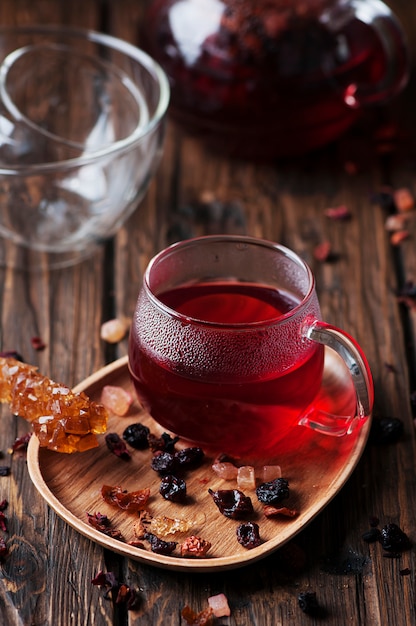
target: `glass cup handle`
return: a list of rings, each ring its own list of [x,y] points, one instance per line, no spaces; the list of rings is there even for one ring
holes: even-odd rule
[[[309,339],[329,347],[336,351],[344,361],[349,371],[354,386],[356,397],[356,414],[348,417],[335,416],[312,408],[301,417],[299,424],[308,426],[313,429],[323,433],[335,436],[342,436],[350,433],[370,416],[372,410],[374,395],[372,375],[367,360],[360,347],[353,338],[343,331],[324,322],[316,321],[305,329],[305,336]]]
[[[346,105],[353,108],[379,103],[387,100],[401,91],[408,81],[409,75],[409,54],[404,31],[401,24],[389,7],[380,0],[350,0],[350,2],[339,4],[337,3],[325,13],[324,21],[329,29],[335,28],[342,33],[342,24],[354,18],[371,27],[378,38],[384,53],[385,61],[385,70],[381,79],[371,86],[357,83],[351,83],[343,88],[343,98]]]

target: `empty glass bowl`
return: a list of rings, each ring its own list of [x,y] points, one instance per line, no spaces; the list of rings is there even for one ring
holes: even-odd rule
[[[165,74],[158,64],[144,52],[122,40],[96,32],[44,26],[0,29],[0,236],[28,249],[47,254],[51,266],[65,266],[92,254],[101,243],[112,236],[137,206],[146,191],[160,159],[163,143],[165,114],[169,103],[169,87]]]

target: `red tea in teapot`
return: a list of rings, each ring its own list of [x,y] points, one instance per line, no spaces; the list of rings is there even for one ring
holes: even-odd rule
[[[303,153],[327,143],[345,131],[359,116],[363,105],[373,102],[381,102],[402,88],[407,74],[407,57],[401,28],[387,6],[373,0],[344,1],[330,0],[155,0],[150,6],[146,21],[145,46],[164,68],[170,80],[172,92],[171,113],[190,130],[196,131],[216,147],[237,155],[268,157]]]

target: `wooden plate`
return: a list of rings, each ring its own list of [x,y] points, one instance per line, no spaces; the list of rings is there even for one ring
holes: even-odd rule
[[[236,528],[240,522],[226,518],[217,509],[207,489],[236,489],[236,482],[220,480],[211,468],[213,457],[206,453],[206,463],[186,476],[188,504],[180,505],[165,501],[159,494],[160,477],[150,467],[151,451],[132,450],[132,458],[128,461],[120,460],[107,449],[103,434],[98,448],[83,453],[66,455],[40,448],[38,439],[33,435],[28,448],[28,466],[31,479],[42,496],[55,512],[82,535],[103,546],[130,558],[167,569],[197,571],[207,571],[236,568],[261,559],[284,544],[315,518],[343,486],[353,471],[365,447],[370,425],[370,420],[348,436],[337,438],[318,434],[305,427],[296,427],[292,436],[284,442],[278,456],[283,475],[289,482],[291,495],[284,505],[299,512],[296,517],[266,518],[254,492],[246,492],[252,499],[255,510],[253,521],[258,522],[263,543],[250,551],[236,541]],[[131,546],[128,542],[134,539],[133,527],[138,518],[138,513],[127,513],[105,503],[100,494],[103,483],[130,491],[150,487],[151,493],[147,508],[154,517],[163,516],[184,519],[193,523],[192,529],[185,534],[171,535],[163,539],[180,543],[190,534],[198,535],[213,544],[204,559],[181,558],[178,546],[172,556],[159,555],[146,548]],[[341,415],[354,404],[354,393],[344,366],[330,349],[326,354],[322,397]],[[127,358],[122,358],[89,377],[74,389],[85,391],[90,398],[99,401],[103,386],[107,384],[122,386],[134,395],[127,365]],[[135,401],[127,417],[110,417],[107,432],[118,432],[121,436],[127,425],[139,421],[149,426],[152,432],[159,434],[163,431]],[[126,542],[112,538],[96,530],[87,522],[87,514],[99,513],[107,515],[115,528],[121,531]]]

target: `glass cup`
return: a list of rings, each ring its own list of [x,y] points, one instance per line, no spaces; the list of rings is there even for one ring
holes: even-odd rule
[[[137,302],[129,340],[129,367],[137,393],[143,405],[162,427],[207,449],[241,458],[272,457],[278,443],[300,424],[329,435],[339,436],[348,435],[370,416],[373,402],[373,384],[370,370],[362,350],[347,333],[322,321],[313,275],[307,264],[292,251],[276,243],[244,236],[219,235],[189,239],[168,247],[153,258],[147,268]],[[333,349],[344,361],[355,400],[349,415],[330,414],[317,402],[322,386],[325,346]]]

